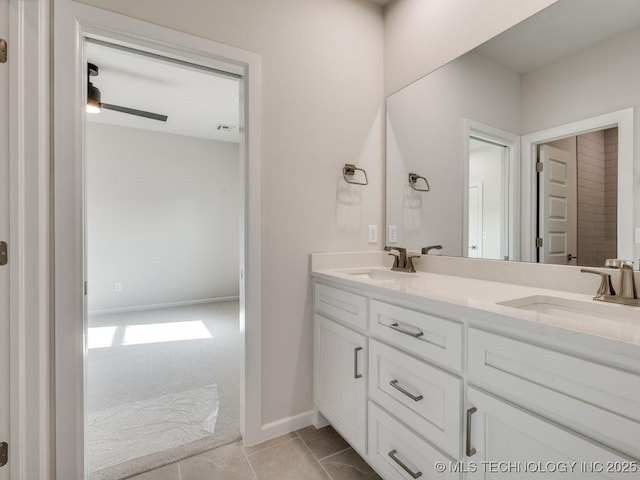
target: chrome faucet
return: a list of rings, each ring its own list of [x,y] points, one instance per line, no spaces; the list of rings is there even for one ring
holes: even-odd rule
[[[601,283],[594,300],[602,301],[640,307],[640,300],[637,293],[632,262],[615,259],[607,259],[605,262],[605,267],[610,268],[616,268],[620,270],[620,279],[618,293],[616,293],[611,281],[611,275],[605,272],[588,269],[581,269],[581,272],[588,273],[597,274],[601,276]]]
[[[421,253],[425,255],[428,255],[430,250],[440,250],[442,249],[442,245],[431,245],[422,248]]]
[[[385,246],[383,250],[390,252],[394,250],[398,252],[397,254],[393,253],[388,254],[394,256],[394,263],[391,269],[395,271],[400,271],[412,273],[416,272],[413,262],[413,258],[419,258],[419,255],[411,256],[407,256],[406,248],[393,246]]]

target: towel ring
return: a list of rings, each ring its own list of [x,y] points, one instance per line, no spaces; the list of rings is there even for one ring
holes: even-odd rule
[[[412,189],[416,191],[423,192],[429,192],[430,190],[430,186],[426,178],[415,173],[409,173],[408,176],[409,182]],[[417,182],[421,179],[424,180],[425,185],[426,183],[426,188],[421,188],[417,186]]]
[[[345,181],[350,184],[359,185],[368,185],[368,180],[366,172],[364,169],[356,167],[354,164],[345,164],[342,170]],[[353,177],[356,171],[361,171],[364,176],[364,182],[353,181]]]

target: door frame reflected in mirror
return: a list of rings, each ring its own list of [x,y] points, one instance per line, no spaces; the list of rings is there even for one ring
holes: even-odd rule
[[[520,231],[517,227],[520,223],[520,196],[516,193],[520,191],[520,136],[514,133],[499,129],[468,118],[464,118],[463,125],[464,150],[463,175],[463,192],[462,256],[468,257],[469,237],[469,193],[470,175],[469,162],[471,149],[470,145],[471,139],[477,139],[505,147],[506,166],[505,185],[507,192],[506,205],[508,209],[507,220],[508,227],[501,237],[508,238],[508,257],[502,260],[520,260]]]
[[[538,145],[573,136],[614,127],[618,127],[618,187],[617,236],[618,241],[617,258],[633,261],[633,232],[634,218],[633,175],[624,174],[624,172],[635,172],[633,155],[634,147],[634,107],[624,109],[521,136],[522,158],[521,185],[522,189],[521,246],[521,261],[536,262],[536,224],[538,214],[536,184],[536,162]]]

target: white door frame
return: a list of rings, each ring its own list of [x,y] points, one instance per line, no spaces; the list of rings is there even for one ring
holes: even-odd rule
[[[471,258],[483,258],[483,237],[482,232],[484,228],[483,225],[483,181],[469,181],[467,189],[469,190],[473,187],[477,188],[478,196],[478,205],[479,214],[476,221],[477,226],[476,229],[476,236],[477,240],[476,245],[476,257],[471,257],[468,252],[470,245],[467,245],[467,256]],[[468,193],[467,210],[467,224],[468,226],[468,221],[471,211],[468,207],[469,200],[472,196]],[[467,243],[469,243],[468,238],[467,236]]]
[[[50,126],[49,93],[50,89],[49,40],[50,1],[45,0],[10,0],[9,25],[10,35],[8,39],[10,72],[9,178],[10,236],[7,240],[9,244],[10,288],[10,419],[9,464],[3,468],[9,468],[11,480],[40,480],[53,479],[51,456],[52,449],[51,430],[52,409],[51,402],[50,249]]]
[[[240,324],[243,348],[241,360],[241,432],[247,444],[259,443],[267,434],[262,426],[261,385],[261,242],[260,103],[260,79],[261,57],[257,54],[67,0],[59,0],[54,4],[54,169],[53,196],[54,200],[55,370],[56,440],[56,479],[86,479],[85,451],[84,384],[86,345],[84,286],[84,173],[83,166],[85,81],[84,39],[89,37],[240,74],[244,77],[244,89],[240,97],[246,123],[239,126],[245,141],[241,142],[240,191],[244,222],[240,229]]]
[[[630,107],[625,109],[578,121],[521,136],[522,155],[521,240],[522,261],[535,261],[536,253],[534,238],[536,230],[537,209],[535,164],[537,157],[537,145],[572,136],[618,126],[618,189],[619,207],[617,213],[617,258],[634,260],[634,241],[633,237],[634,217],[634,194],[633,190],[635,174],[634,169],[634,108]],[[634,172],[631,174],[624,174],[620,172]]]
[[[508,220],[509,224],[508,228],[509,244],[507,248],[510,260],[520,260],[520,230],[516,227],[520,221],[520,198],[517,193],[520,186],[520,138],[517,134],[496,128],[464,117],[463,122],[463,219],[462,231],[463,241],[462,255],[467,257],[468,237],[468,197],[470,138],[474,137],[502,145],[507,148],[508,162],[508,186],[509,192],[505,202],[509,205]]]

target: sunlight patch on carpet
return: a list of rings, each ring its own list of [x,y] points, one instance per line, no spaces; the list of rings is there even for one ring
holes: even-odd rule
[[[183,322],[170,322],[150,324],[129,325],[121,327],[114,326],[98,327],[89,327],[88,332],[88,349],[120,346],[161,343],[178,341],[214,338],[203,321],[185,321]]]
[[[162,452],[214,434],[219,406],[219,397],[216,383],[204,387],[166,395],[97,412],[88,416],[88,460],[90,472],[98,470],[150,454]]]

